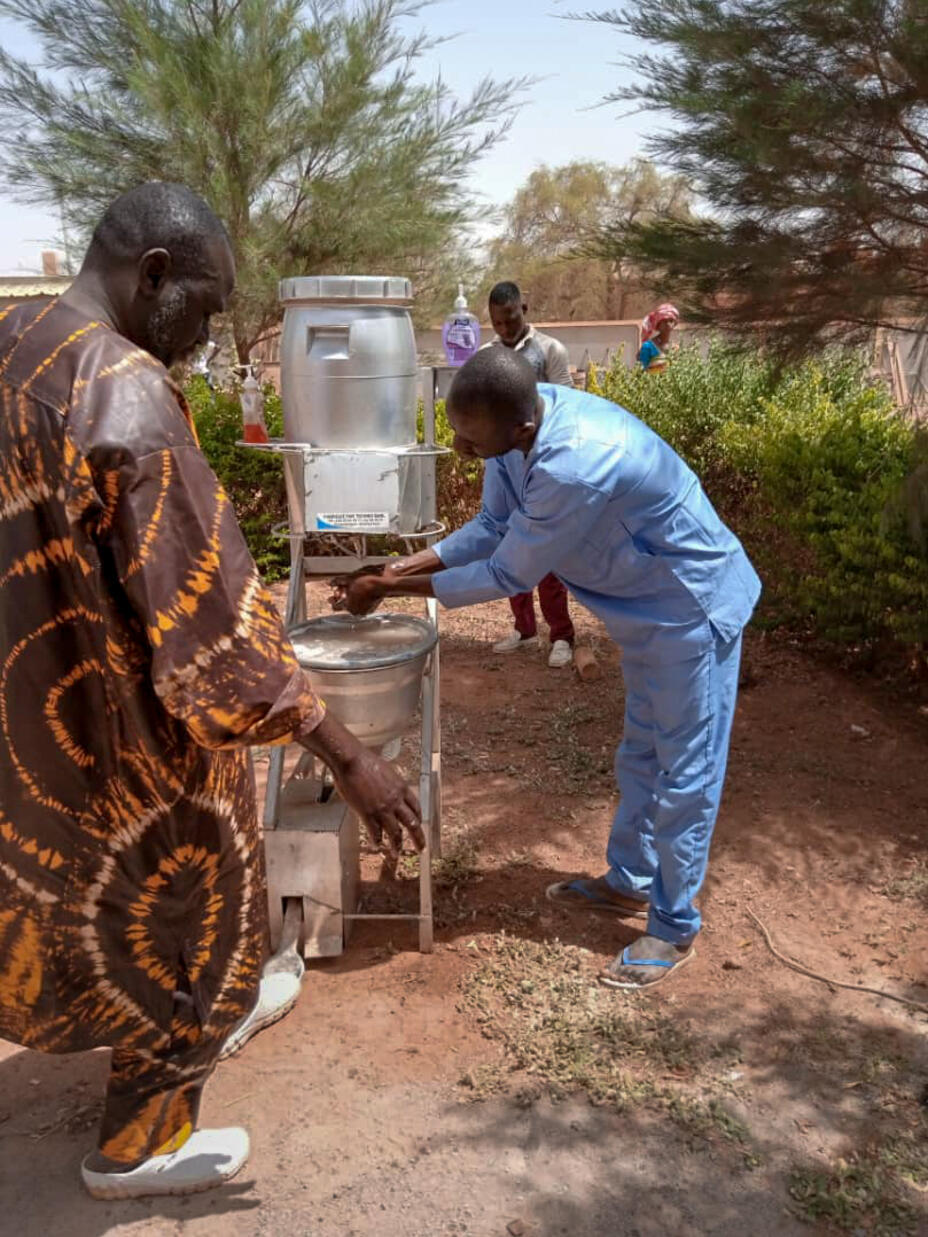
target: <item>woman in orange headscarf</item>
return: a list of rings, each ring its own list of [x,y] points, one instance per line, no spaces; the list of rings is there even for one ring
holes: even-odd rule
[[[642,323],[642,343],[637,359],[642,368],[649,372],[660,372],[666,368],[667,362],[666,353],[673,330],[679,322],[679,312],[673,304],[665,303],[647,315]]]

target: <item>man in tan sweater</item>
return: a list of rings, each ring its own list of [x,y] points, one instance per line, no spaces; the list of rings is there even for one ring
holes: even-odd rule
[[[489,296],[489,312],[495,335],[487,347],[501,346],[515,351],[533,367],[537,381],[572,387],[567,348],[557,340],[535,329],[527,320],[527,305],[517,284],[508,281],[495,284]],[[567,589],[555,575],[549,573],[538,585],[539,600],[543,616],[550,629],[549,665],[556,668],[570,665],[575,635],[567,604]],[[537,647],[538,641],[533,595],[529,592],[509,598],[515,621],[515,630],[492,646],[496,652],[512,652],[522,648]]]

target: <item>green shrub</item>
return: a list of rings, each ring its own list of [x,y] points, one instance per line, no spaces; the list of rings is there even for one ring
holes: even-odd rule
[[[238,393],[233,391],[211,391],[204,378],[195,375],[184,388],[203,451],[230,497],[252,554],[265,579],[272,581],[285,577],[289,568],[289,543],[273,534],[274,527],[287,521],[287,507],[281,460],[279,456],[238,446],[242,433],[242,416]],[[270,436],[282,434],[282,411],[279,397],[270,385],[265,390],[265,416]]]
[[[478,460],[466,460],[455,453],[438,457],[436,482],[438,517],[452,530],[457,529],[479,511],[481,503],[483,464]],[[445,400],[437,400],[435,407],[435,439],[438,446],[452,447],[454,433],[447,419]],[[423,440],[422,410],[420,406],[419,419],[419,441]]]
[[[888,644],[904,649],[922,665],[928,634],[928,562],[910,494],[925,465],[925,450],[913,425],[895,410],[887,391],[869,381],[863,359],[843,352],[785,371],[749,354],[714,345],[704,358],[694,349],[682,349],[660,376],[625,367],[621,360],[606,374],[591,373],[587,387],[624,406],[647,422],[693,466],[722,515],[738,531],[764,579],[765,595],[757,620],[765,625],[787,624],[842,644],[871,649]],[[257,563],[268,580],[287,574],[288,545],[271,531],[288,518],[280,458],[238,447],[242,416],[236,393],[210,391],[204,380],[194,377],[186,389],[204,451],[230,495]],[[454,530],[479,510],[483,467],[451,454],[437,460],[438,516]],[[265,410],[271,435],[281,434],[280,398],[268,387]],[[453,437],[442,400],[436,404],[436,441],[450,447]]]
[[[696,470],[723,516],[733,523],[765,579],[766,596],[760,620],[798,624],[832,641],[872,646],[891,641],[919,656],[928,636],[928,564],[898,496],[916,467],[917,437],[912,424],[896,411],[886,390],[868,380],[864,358],[843,352],[781,372],[763,360],[715,344],[704,358],[694,349],[680,351],[662,375],[617,366],[594,381],[604,395],[632,411],[664,437]]]

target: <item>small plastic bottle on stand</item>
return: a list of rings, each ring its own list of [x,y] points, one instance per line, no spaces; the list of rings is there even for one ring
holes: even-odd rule
[[[268,444],[269,438],[264,417],[264,397],[253,371],[253,365],[249,364],[243,367],[246,372],[240,398],[243,420],[243,436],[245,442],[255,444]]]
[[[468,309],[466,299],[463,292],[463,285],[459,284],[458,296],[455,301],[454,311],[445,321],[442,332],[442,340],[448,364],[453,367],[459,367],[466,363],[480,348],[480,326],[477,318]]]

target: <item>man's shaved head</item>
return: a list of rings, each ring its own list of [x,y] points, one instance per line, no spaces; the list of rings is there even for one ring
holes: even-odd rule
[[[218,241],[228,243],[228,235],[224,226],[204,200],[184,185],[166,182],[149,182],[125,192],[111,204],[94,231],[84,263],[96,268],[119,263],[135,263],[150,249],[164,249],[171,255],[174,273],[179,276],[202,274],[210,245]]]
[[[169,366],[188,357],[209,340],[209,316],[224,312],[235,285],[235,265],[227,230],[204,200],[184,185],[152,181],[125,192],[110,205],[94,232],[80,275],[65,299],[88,312],[97,312],[127,338]]]
[[[522,424],[532,420],[537,401],[537,388],[534,370],[517,352],[495,346],[483,348],[459,370],[452,383],[448,397],[449,406],[462,413],[487,412],[493,419],[506,420],[514,424]]]
[[[481,350],[460,369],[454,379],[447,400],[447,414],[455,434],[454,448],[462,455],[487,459],[517,449],[527,451],[535,437],[542,404],[538,393],[534,369],[516,352],[496,345]]]

